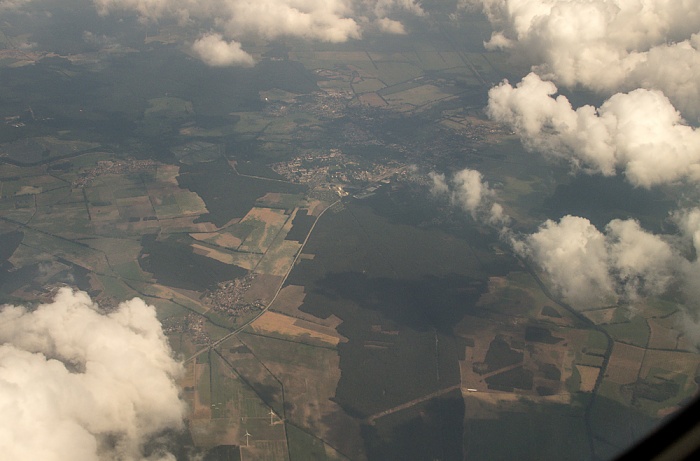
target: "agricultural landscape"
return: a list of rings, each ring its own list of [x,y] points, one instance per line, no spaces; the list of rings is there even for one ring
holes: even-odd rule
[[[488,119],[483,110],[488,89],[504,79],[520,79],[529,69],[511,61],[507,53],[482,48],[491,28],[480,14],[467,15],[460,26],[438,22],[411,36],[371,36],[349,43],[311,43],[300,39],[260,40],[246,46],[258,63],[251,68],[207,68],[174,43],[190,36],[187,26],[162,23],[124,48],[19,52],[21,25],[0,24],[0,118],[0,302],[14,304],[45,302],[63,285],[86,291],[103,310],[114,310],[120,302],[137,297],[154,306],[173,352],[185,365],[178,385],[189,409],[185,433],[179,437],[178,460],[195,453],[207,460],[258,461],[460,459],[610,459],[692,398],[700,380],[700,355],[680,326],[683,316],[677,295],[652,296],[631,308],[623,303],[574,310],[559,294],[548,275],[514,252],[494,229],[431,194],[428,172],[478,168],[490,182],[518,232],[530,232],[544,220],[579,211],[592,182],[598,194],[623,195],[626,200],[584,211],[593,223],[605,223],[614,215],[633,216],[651,229],[662,227],[673,194],[665,189],[627,189],[614,177],[571,177],[568,168],[527,152],[508,127]]]

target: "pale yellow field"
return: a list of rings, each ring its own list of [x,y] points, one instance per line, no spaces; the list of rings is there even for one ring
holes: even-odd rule
[[[268,311],[255,321],[252,325],[253,329],[259,332],[273,332],[297,338],[304,336],[308,336],[320,340],[329,344],[335,346],[341,341],[341,337],[333,330],[329,328],[299,319],[296,319],[276,312]]]
[[[135,261],[137,260],[142,248],[140,242],[135,239],[105,238],[92,239],[85,241],[89,246],[102,251],[109,256],[110,264],[115,265]]]
[[[359,82],[353,83],[352,87],[356,93],[367,93],[374,92],[381,89],[385,87],[384,83],[377,79],[366,79]]]
[[[170,233],[189,232],[199,233],[202,232],[212,232],[216,227],[210,222],[193,223],[197,216],[184,216],[179,218],[167,219],[160,219],[157,221],[161,228],[161,233],[166,234]]]
[[[114,205],[109,205],[105,206],[90,206],[91,221],[95,224],[117,221],[120,220],[119,209]]]
[[[641,371],[641,377],[645,378],[652,374],[653,370],[663,370],[667,372],[667,379],[677,374],[684,374],[692,378],[687,380],[686,386],[697,387],[692,379],[696,371],[700,365],[700,355],[690,352],[649,350],[645,356]],[[659,375],[659,371],[655,371],[654,374]]]
[[[315,324],[321,325],[334,331],[343,321],[335,315],[331,315],[324,319],[319,318],[311,314],[298,310],[303,303],[306,295],[304,286],[288,285],[281,290],[272,307],[276,311],[287,315],[294,318],[306,320]]]
[[[185,372],[183,376],[179,382],[181,388],[194,387],[196,382],[195,377],[195,361],[191,361],[184,364]]]
[[[269,248],[266,254],[255,269],[256,272],[263,274],[282,276],[286,275],[294,260],[296,253],[302,247],[298,242],[283,240],[275,244]]]
[[[198,244],[192,244],[191,246],[195,254],[202,255],[221,262],[227,264],[234,264],[234,258],[231,254],[227,253],[211,248]]]
[[[283,280],[283,276],[278,276],[262,274],[257,274],[243,296],[242,300],[245,302],[253,303],[257,301],[261,301],[267,305],[273,298]]]
[[[347,452],[351,450],[353,445],[360,443],[359,421],[346,415],[333,399],[340,378],[339,357],[337,351],[320,347],[313,348],[313,356],[299,360],[296,352],[309,351],[308,346],[281,341],[256,335],[245,335],[245,343],[256,356],[260,358],[272,374],[278,377],[284,386],[286,401],[290,403],[286,416],[290,422],[305,427],[313,428],[316,435],[334,446]],[[269,416],[265,424],[269,425]],[[337,431],[340,426],[343,430]]]
[[[146,196],[139,196],[135,197],[131,197],[118,199],[114,200],[115,204],[120,207],[141,207],[152,210],[150,199]]]
[[[194,386],[195,392],[195,396],[193,400],[193,406],[192,410],[194,419],[211,419],[211,406],[206,400],[202,401],[203,398],[198,391],[198,386],[201,381],[209,378],[209,364],[195,364],[195,382]]]
[[[612,322],[617,307],[612,308],[589,311],[582,313],[587,317],[593,322],[598,325],[601,324],[607,324]]]
[[[231,253],[232,263],[238,266],[247,270],[253,270],[260,262],[262,256],[258,254],[235,252]]]
[[[157,181],[163,183],[171,185],[179,188],[179,184],[177,180],[177,175],[178,177],[180,167],[175,165],[158,165],[157,168],[155,177]]]
[[[650,328],[649,348],[666,349],[675,349],[679,337],[681,333],[656,319],[648,319],[647,322]]]
[[[613,349],[606,371],[607,378],[614,383],[623,385],[636,382],[642,362],[646,351],[642,348],[638,347],[616,342]]]
[[[439,88],[431,84],[427,84],[418,87],[403,91],[390,95],[385,96],[386,101],[393,105],[396,103],[410,104],[414,106],[421,106],[431,102],[437,101],[452,96],[449,94],[444,92]]]
[[[254,221],[257,223],[263,223],[263,227],[257,228],[249,234],[239,247],[241,251],[265,253],[269,248],[278,234],[290,217],[282,210],[267,208],[253,207],[240,222],[243,223],[250,221]]]
[[[359,96],[359,101],[364,105],[375,107],[382,107],[387,105],[387,102],[383,99],[376,93],[366,93]]]
[[[325,209],[326,205],[325,203],[318,200],[313,200],[309,202],[308,209],[308,214],[312,216],[317,216]]]
[[[460,123],[456,121],[449,119],[444,119],[439,122],[439,124],[446,127],[447,128],[457,131],[465,130],[467,127]]]
[[[592,392],[595,386],[596,381],[600,372],[600,368],[581,365],[576,365],[576,369],[577,368],[581,377],[581,382],[580,391],[585,392]]]
[[[209,242],[225,248],[236,249],[241,245],[242,241],[241,239],[227,232],[223,231],[224,232],[198,233],[193,233],[189,236],[196,240],[201,241]]]
[[[368,61],[369,59],[368,55],[363,51],[347,51],[343,52],[327,51],[318,51],[314,53],[314,57],[316,60],[323,61],[349,62],[356,61]]]
[[[281,204],[283,199],[283,198],[286,194],[279,193],[275,192],[268,192],[258,200],[266,203],[277,204]]]

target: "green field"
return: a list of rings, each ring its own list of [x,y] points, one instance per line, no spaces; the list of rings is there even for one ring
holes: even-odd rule
[[[618,341],[642,347],[646,347],[649,339],[650,331],[645,319],[642,317],[634,314],[631,318],[624,322],[605,325],[603,327],[611,337]]]

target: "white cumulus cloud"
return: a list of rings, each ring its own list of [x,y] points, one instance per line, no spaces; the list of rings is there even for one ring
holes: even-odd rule
[[[33,0],[0,0],[0,11],[11,11],[20,9],[23,6],[31,2]]]
[[[428,173],[431,180],[431,193],[435,196],[447,197],[452,205],[458,206],[470,214],[472,218],[501,228],[507,224],[510,219],[505,213],[502,206],[495,201],[496,195],[479,171],[467,168],[456,173],[448,180],[444,174],[433,172]]]
[[[115,312],[103,315],[85,293],[63,288],[57,293],[53,302],[40,305],[35,309],[6,305],[0,312],[0,409],[3,416],[0,422],[0,450],[4,459],[16,461],[103,461],[119,459],[125,461],[144,460],[143,446],[150,439],[168,429],[182,429],[187,406],[180,399],[175,380],[182,372],[182,365],[174,359],[155,314],[155,309],[136,298],[121,304]],[[160,453],[149,456],[150,460],[175,459],[169,453]]]
[[[646,187],[688,179],[695,181],[700,178],[700,132],[686,124],[676,109],[661,92],[654,90],[638,89],[631,92],[614,94],[598,108],[586,105],[574,110],[566,96],[556,96],[557,88],[552,82],[544,81],[532,72],[514,87],[506,82],[489,90],[488,112],[491,118],[508,124],[515,130],[527,148],[569,161],[576,168],[611,176],[622,170],[632,185]]]
[[[254,58],[241,48],[241,44],[235,41],[228,42],[219,34],[211,33],[203,36],[194,42],[192,49],[197,56],[205,63],[214,67],[223,67],[236,65],[240,66],[249,67],[255,64]]]
[[[247,53],[239,47],[242,37],[254,36],[269,39],[286,36],[331,42],[344,42],[351,39],[359,39],[367,25],[386,33],[401,34],[406,32],[403,23],[388,16],[400,11],[420,16],[426,14],[416,0],[382,0],[378,1],[358,0],[155,0],[93,0],[98,11],[105,15],[117,11],[135,12],[144,21],[157,21],[162,18],[174,18],[191,26],[206,25],[207,29],[214,28],[213,32],[206,33],[197,41],[200,57],[209,65],[222,66],[221,62],[227,62],[231,65],[250,65],[252,60],[244,57]],[[216,42],[213,37],[220,37]]]
[[[626,0],[473,0],[472,3],[480,3],[495,29],[486,47],[512,49],[536,66],[538,74],[568,87],[579,85],[610,94],[639,87],[662,90],[685,115],[696,119],[700,116],[697,72],[700,67],[700,52],[697,34],[700,30],[700,11],[695,0],[679,0],[671,2],[664,0],[631,1]]]
[[[546,273],[561,296],[574,307],[582,310],[616,303],[621,300],[632,301],[641,296],[662,294],[674,279],[676,265],[681,259],[676,250],[663,238],[643,230],[635,220],[612,220],[602,233],[585,218],[567,215],[557,222],[548,220],[534,233],[514,243],[516,252],[532,261]]]
[[[378,27],[380,31],[393,34],[402,35],[406,34],[405,28],[401,22],[387,18],[381,18],[376,21]]]

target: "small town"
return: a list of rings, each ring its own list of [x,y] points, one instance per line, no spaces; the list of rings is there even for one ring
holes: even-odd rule
[[[155,170],[157,163],[152,160],[144,160],[129,159],[125,160],[104,160],[98,161],[96,167],[90,168],[81,172],[79,177],[72,182],[72,188],[83,188],[90,185],[98,176],[109,174],[123,174],[134,173],[151,170]]]
[[[259,299],[251,303],[243,301],[243,297],[257,275],[252,272],[241,278],[218,283],[216,290],[210,291],[206,291],[202,297],[205,304],[211,306],[212,310],[230,317],[238,317],[265,307]]]

